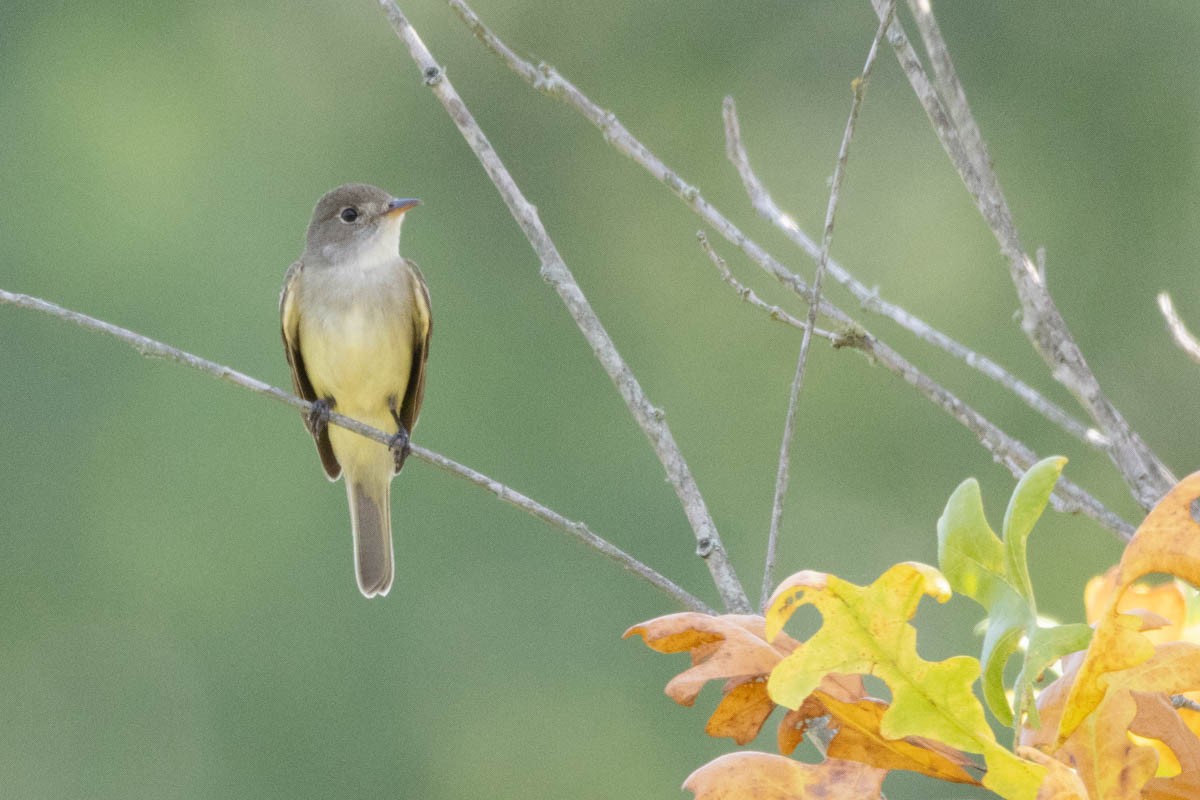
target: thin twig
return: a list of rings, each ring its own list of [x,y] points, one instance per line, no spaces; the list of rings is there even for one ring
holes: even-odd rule
[[[815,329],[814,334],[829,340],[835,349],[853,349],[907,383],[928,400],[945,411],[974,434],[995,460],[1018,477],[1041,458],[1022,443],[1010,437],[988,420],[886,345],[861,328],[853,327],[839,333]],[[1081,513],[1116,533],[1126,542],[1133,537],[1134,527],[1107,508],[1078,485],[1061,476],[1051,499],[1052,507],[1062,513]],[[722,277],[740,296],[772,318],[802,330],[806,328],[806,322],[762,301],[731,275]],[[705,238],[701,244],[719,270],[725,273],[729,269]]]
[[[983,140],[928,0],[910,0],[910,5],[936,78],[931,82],[910,43],[900,20],[894,17],[887,35],[897,58],[938,137],[996,239],[1007,262],[1022,310],[1022,328],[1055,379],[1068,389],[1107,438],[1106,452],[1140,505],[1149,510],[1177,480],[1106,397],[1049,292],[1042,271],[1025,252]],[[881,20],[886,11],[886,0],[871,0]]]
[[[972,350],[903,308],[883,299],[877,290],[862,283],[835,259],[829,258],[828,273],[855,298],[863,309],[884,316],[924,341],[946,352],[1010,391],[1031,408],[1073,436],[1090,445],[1101,448],[1107,446],[1107,440],[1099,431],[1084,424],[1032,387],[990,359]],[[723,104],[727,157],[738,172],[753,207],[760,216],[770,222],[811,258],[820,259],[820,247],[798,224],[793,217],[780,208],[751,166],[743,141],[734,99],[728,96]]]
[[[727,612],[744,613],[750,610],[749,601],[730,561],[708,509],[691,472],[667,425],[663,411],[653,406],[601,323],[541,222],[535,207],[526,200],[482,130],[410,23],[392,0],[381,0],[381,5],[398,37],[404,42],[429,87],[452,119],[474,152],[541,261],[541,275],[557,292],[644,433],[650,441],[683,507],[697,541],[697,554],[705,561]]]
[[[685,608],[705,613],[713,613],[706,604],[667,578],[596,534],[584,523],[570,520],[552,509],[485,475],[440,454],[411,443],[411,455],[457,477],[488,490],[502,500],[571,535],[624,568],[668,594]],[[170,360],[292,407],[306,414],[313,408],[311,403],[280,389],[226,366],[203,358],[116,325],[29,295],[8,292],[0,288],[0,303],[38,311],[120,340],[146,357]],[[390,444],[393,435],[338,413],[330,411],[329,422],[384,444]]]
[[[446,0],[478,39],[531,87],[570,106],[599,129],[607,142],[619,152],[629,157],[667,187],[710,226],[765,271],[811,302],[810,290],[805,282],[739,229],[705,199],[698,188],[687,183],[631,134],[612,113],[603,110],[554,69],[544,63],[536,67],[516,54],[486,26],[463,0]],[[903,379],[969,429],[997,460],[1018,477],[1038,460],[1033,451],[1007,434],[922,373],[897,353],[872,336],[847,314],[824,298],[819,298],[820,314],[847,328],[847,343],[861,339],[870,349],[871,359]],[[1083,513],[1127,540],[1134,529],[1079,486],[1061,480],[1052,499],[1053,508],[1065,513]]]
[[[733,275],[724,258],[717,253],[703,231],[698,231],[696,235],[704,251],[709,257],[723,279],[739,296],[743,300],[765,312],[770,318],[784,322],[803,331],[809,327],[806,321],[799,319],[776,305],[771,305],[764,301],[749,287],[742,283]],[[838,342],[838,334],[813,325],[814,335],[824,338],[832,342]]]
[[[816,323],[824,276],[828,267],[837,210],[846,173],[850,148],[869,78],[879,50],[879,43],[892,16],[889,12],[885,21],[881,22],[872,40],[867,57],[859,77],[852,83],[853,95],[851,108],[839,149],[832,179],[819,255],[811,287],[813,302],[810,303],[790,392],[778,463],[767,543],[759,608],[765,609],[774,588],[774,575],[778,543],[789,480],[791,450],[794,439],[799,396],[802,389],[813,332]],[[894,13],[894,0],[890,5]]]
[[[1167,324],[1169,330],[1177,346],[1190,358],[1196,363],[1200,363],[1200,342],[1188,329],[1176,310],[1169,294],[1162,291],[1157,297],[1158,306]]]

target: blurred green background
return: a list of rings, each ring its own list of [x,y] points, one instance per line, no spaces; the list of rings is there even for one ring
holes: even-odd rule
[[[482,491],[414,461],[392,488],[399,576],[387,600],[366,603],[355,590],[344,488],[325,482],[312,443],[292,410],[35,313],[1,307],[0,340],[0,795],[25,798],[674,797],[687,773],[734,746],[701,734],[718,693],[711,687],[690,711],[669,703],[661,687],[687,663],[619,639],[627,625],[677,609],[661,594]],[[334,184],[362,179],[426,201],[407,221],[403,251],[421,264],[432,287],[436,328],[419,443],[462,461],[579,520],[715,604],[707,573],[660,466],[551,289],[514,222],[373,2],[6,2],[0,12],[0,288],[42,296],[286,386],[275,301],[284,269],[298,255],[313,202]],[[1045,245],[1055,298],[1113,400],[1179,475],[1194,469],[1197,372],[1170,344],[1152,298],[1166,288],[1197,327],[1200,92],[1193,77],[1200,6],[1183,3],[1128,6],[1029,2],[946,4],[939,16],[1029,250]],[[663,407],[744,580],[757,597],[779,438],[799,336],[737,300],[695,244],[698,218],[570,111],[526,88],[478,45],[442,3],[402,3],[523,188],[652,400]],[[551,61],[760,242],[807,276],[813,267],[752,212],[723,153],[720,100],[735,95],[751,157],[780,202],[815,236],[851,92],[877,22],[863,3],[480,0],[476,10],[518,51]],[[954,485],[974,474],[997,523],[1013,482],[968,433],[880,368],[817,344],[802,401],[781,563],[867,582],[898,559],[936,560],[934,522]],[[888,51],[880,58],[856,139],[833,251],[861,280],[1070,405],[1018,331],[1007,270]],[[1056,430],[993,385],[878,318],[863,322],[1037,452],[1071,456],[1068,473],[1132,521],[1138,512],[1105,459]],[[1119,542],[1088,520],[1049,515],[1030,544],[1042,611],[1078,620],[1083,582],[1117,558]],[[975,649],[976,608],[958,600],[920,612],[922,654],[932,659]],[[800,305],[714,236],[740,277],[798,314]],[[898,776],[887,783],[890,798],[964,797],[970,792]],[[773,723],[756,746],[773,748]]]

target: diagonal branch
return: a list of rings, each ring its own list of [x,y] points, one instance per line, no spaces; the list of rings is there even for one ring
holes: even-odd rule
[[[861,328],[852,328],[840,333],[815,328],[814,334],[829,341],[835,349],[853,349],[907,383],[930,402],[942,409],[975,435],[982,445],[993,454],[993,459],[1018,477],[1040,459],[1031,449],[1007,434],[882,342]],[[1107,508],[1081,487],[1064,477],[1060,477],[1051,500],[1053,508],[1062,513],[1082,513],[1118,534],[1125,542],[1132,538],[1134,527]],[[773,319],[803,330],[808,326],[806,322],[764,302],[731,274],[724,260],[712,247],[707,238],[701,236],[701,245],[726,282],[741,298]]]
[[[853,296],[865,310],[879,314],[891,320],[920,339],[948,353],[1010,391],[1031,408],[1076,438],[1096,447],[1103,447],[1108,443],[1100,432],[1085,425],[1035,389],[988,358],[972,350],[901,307],[883,299],[876,289],[866,286],[834,259],[830,259],[828,265],[829,274]],[[753,206],[760,216],[770,222],[811,258],[820,258],[820,247],[798,225],[792,216],[780,209],[752,167],[742,139],[739,121],[733,97],[727,97],[723,106],[725,125],[727,157],[737,170]]]
[[[928,0],[910,0],[910,6],[934,71],[935,82],[931,82],[910,43],[899,19],[893,19],[887,35],[899,62],[943,146],[999,244],[1022,307],[1022,328],[1054,377],[1069,390],[1107,439],[1106,452],[1140,505],[1149,510],[1176,481],[1174,477],[1106,397],[1046,287],[1044,274],[1024,251],[1010,210],[995,174],[979,128],[973,116]],[[885,0],[871,0],[878,16],[882,20],[886,11]]]
[[[502,483],[433,451],[411,443],[411,455],[450,474],[480,486],[504,501],[571,535],[624,568],[665,592],[685,608],[704,613],[712,613],[707,605],[656,571],[596,534],[584,523],[571,520]],[[195,355],[121,327],[32,296],[0,290],[0,303],[38,311],[120,340],[146,357],[170,360],[308,413],[312,410],[312,403],[231,368]],[[392,435],[334,411],[329,413],[329,422],[384,444],[391,444]]]
[[[739,229],[704,198],[697,187],[690,185],[630,133],[611,112],[605,111],[549,65],[535,66],[517,55],[487,27],[463,0],[447,0],[470,30],[514,72],[533,88],[570,106],[601,131],[606,141],[619,152],[629,157],[667,187],[710,226],[765,271],[806,299],[811,300],[810,290],[805,282]],[[872,360],[904,380],[970,430],[990,453],[1017,478],[1040,459],[1031,449],[1013,438],[917,369],[895,351],[867,332],[846,313],[823,298],[819,298],[819,313],[847,329],[848,340],[862,340]],[[1127,540],[1134,528],[1077,485],[1061,479],[1052,498],[1054,509],[1064,513],[1084,513]]]
[[[845,178],[850,145],[853,138],[868,81],[879,50],[879,44],[894,12],[895,0],[891,0],[891,8],[885,20],[881,22],[871,43],[865,63],[858,79],[853,82],[853,98],[849,115],[841,142],[832,179],[819,255],[811,289],[812,299],[810,303],[790,392],[784,430],[780,450],[767,544],[760,601],[760,607],[765,609],[774,588],[774,575],[778,541],[782,524],[784,506],[789,480],[791,449],[794,438],[799,396],[803,386],[809,352],[817,319],[823,279],[829,264],[833,233],[842,184]]]
[[[663,411],[653,406],[592,308],[542,224],[535,207],[526,200],[481,129],[415,30],[392,0],[381,0],[381,5],[398,37],[403,41],[432,91],[466,139],[541,261],[541,275],[557,292],[657,454],[689,520],[697,541],[697,553],[705,561],[727,611],[742,613],[750,611],[749,601],[729,559],[695,480],[665,421]]]

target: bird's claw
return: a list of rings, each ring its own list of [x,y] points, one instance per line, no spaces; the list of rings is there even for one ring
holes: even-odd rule
[[[399,472],[403,466],[406,459],[411,452],[410,439],[410,434],[402,425],[399,430],[388,442],[388,446],[394,458],[395,472]]]
[[[323,398],[313,401],[311,410],[307,413],[306,422],[311,433],[315,436],[320,436],[327,427],[332,406],[329,400]]]

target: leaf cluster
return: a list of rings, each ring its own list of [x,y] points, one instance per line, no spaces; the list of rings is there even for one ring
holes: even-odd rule
[[[1017,482],[998,536],[986,521],[978,482],[969,479],[954,490],[938,523],[939,568],[913,562],[897,563],[866,587],[817,571],[799,571],[778,585],[764,616],[680,613],[649,620],[627,630],[659,653],[689,653],[692,665],[667,683],[666,694],[681,705],[692,706],[708,681],[721,681],[721,699],[704,729],[710,736],[731,738],[741,746],[756,739],[777,706],[785,709],[775,732],[779,754],[744,750],[723,756],[697,769],[683,785],[700,800],[882,797],[883,780],[892,769],[918,772],[938,781],[981,785],[1007,800],[1162,800],[1200,797],[1200,718],[1185,693],[1200,691],[1200,643],[1187,620],[1188,583],[1200,586],[1200,529],[1190,508],[1200,494],[1200,472],[1181,481],[1146,518],[1118,564],[1084,591],[1089,621],[1054,625],[1038,616],[1026,558],[1027,539],[1044,510],[1066,461],[1056,457],[1038,462]],[[913,617],[923,597],[945,602],[955,593],[971,598],[985,611],[981,652],[932,662],[919,657]],[[821,627],[805,639],[794,639],[783,630],[796,611],[809,604],[821,614]],[[822,746],[823,760],[811,765],[791,757],[806,733]],[[880,679],[890,696],[885,699],[868,695],[864,676]],[[993,726],[1012,730],[1011,745],[998,741]],[[1153,573],[1176,579],[1151,585],[1142,580]]]

